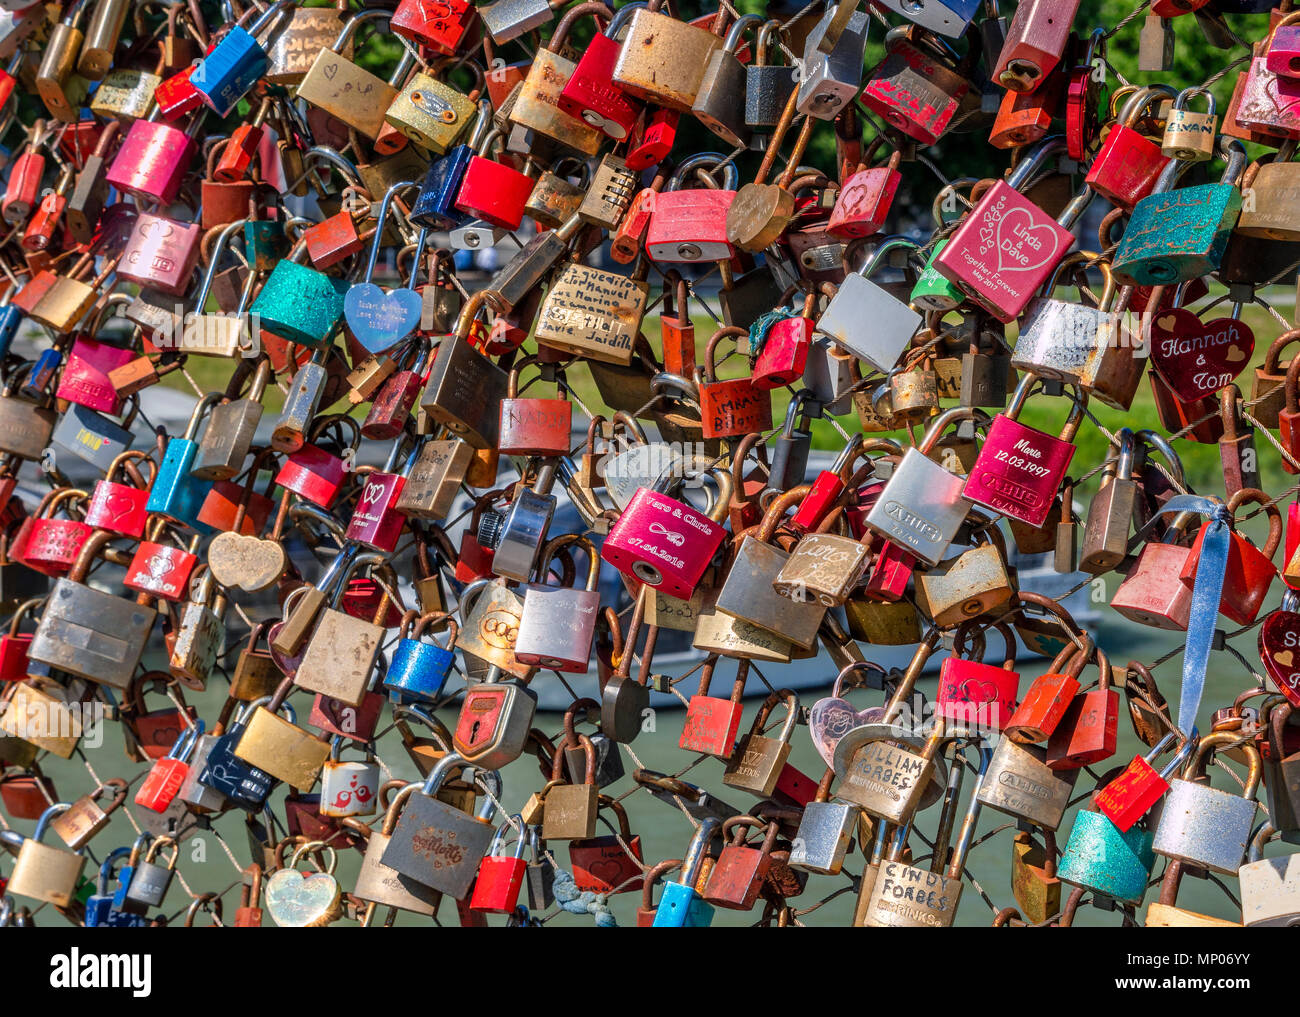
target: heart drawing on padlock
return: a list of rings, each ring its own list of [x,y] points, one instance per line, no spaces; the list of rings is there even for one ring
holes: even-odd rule
[[[375,283],[359,283],[350,288],[345,298],[344,311],[347,325],[356,339],[369,353],[379,354],[391,348],[414,331],[421,317],[423,302],[419,293],[410,289],[398,289],[388,294]]]
[[[809,724],[810,736],[817,751],[828,766],[833,765],[835,748],[840,739],[852,729],[866,724],[878,722],[883,712],[882,707],[872,707],[859,712],[846,700],[838,697],[826,697],[814,703],[809,712]]]
[[[305,874],[293,869],[277,870],[267,881],[264,890],[266,909],[278,926],[285,927],[315,927],[327,924],[336,916],[340,897],[339,884],[333,876],[325,873]]]
[[[997,272],[1035,270],[1054,262],[1058,241],[1057,234],[1049,224],[1034,225],[1031,213],[1024,208],[1012,207],[998,222],[997,253]]]
[[[1258,637],[1259,652],[1267,673],[1279,690],[1293,706],[1300,707],[1300,674],[1295,667],[1295,650],[1300,647],[1300,613],[1279,609],[1272,612],[1263,622]]]
[[[1152,325],[1150,357],[1155,368],[1178,398],[1189,401],[1205,397],[1232,383],[1251,358],[1255,344],[1253,331],[1241,321],[1226,316],[1204,324],[1192,310],[1177,308],[1157,315]]]
[[[218,584],[229,589],[241,589],[251,592],[265,589],[274,583],[285,570],[287,560],[282,544],[272,541],[228,531],[217,535],[209,547],[208,562],[211,573]]]

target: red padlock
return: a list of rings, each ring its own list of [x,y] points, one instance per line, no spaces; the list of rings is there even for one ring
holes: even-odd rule
[[[494,129],[489,132],[466,168],[454,205],[457,210],[501,228],[512,231],[518,229],[523,219],[526,203],[536,183],[532,178],[502,163],[493,161],[488,155],[493,145],[502,142],[500,132]]]
[[[1089,167],[1086,182],[1092,189],[1123,209],[1131,211],[1141,199],[1151,193],[1161,173],[1170,160],[1162,153],[1160,144],[1141,135],[1134,127],[1152,101],[1157,102],[1164,96],[1151,89],[1140,89],[1129,98],[1119,112],[1118,121],[1110,130]]]
[[[805,297],[802,315],[792,315],[771,323],[765,332],[759,337],[750,380],[755,390],[770,390],[797,383],[803,376],[812,342],[817,292],[811,291]]]
[[[398,369],[386,379],[374,397],[369,411],[360,428],[362,436],[369,439],[386,440],[394,439],[403,432],[415,401],[423,389],[432,368],[431,351],[426,340],[416,340],[398,357]]]
[[[1187,738],[1178,753],[1158,773],[1151,764],[1176,736],[1171,730],[1145,757],[1136,755],[1123,772],[1094,794],[1093,799],[1098,811],[1109,818],[1121,832],[1128,832],[1172,786],[1166,778],[1184,763],[1195,742]]]
[[[470,29],[476,25],[479,11],[467,0],[400,0],[390,22],[391,31],[416,43],[426,46],[443,56],[454,56],[466,40]]]
[[[731,696],[725,699],[708,695],[719,656],[713,653],[702,666],[697,692],[690,698],[679,747],[689,751],[705,753],[725,759],[732,754],[743,711],[742,699],[750,664],[749,659],[739,658]]]
[[[868,75],[860,97],[864,105],[876,112],[893,127],[926,146],[935,144],[950,125],[970,87],[967,80],[905,39],[901,39],[888,46],[889,53]]]
[[[1078,676],[1093,652],[1093,642],[1085,635],[1082,639],[1082,648],[1069,641],[1053,661],[1047,673],[1034,680],[1021,701],[1003,727],[1003,734],[1016,742],[1031,743],[1047,741],[1060,723],[1080,687]]]
[[[716,189],[702,186],[691,189],[680,189],[688,182],[695,181],[694,171],[716,168],[717,158],[710,153],[701,153],[685,158],[663,189],[654,196],[653,206],[645,237],[645,251],[650,260],[659,263],[689,263],[728,261],[736,252],[727,237],[726,219],[735,197],[738,174],[733,163],[727,163],[723,169],[724,186]]]
[[[567,398],[567,390],[562,372],[555,370],[559,399],[520,398],[519,376],[524,367],[539,363],[537,356],[526,356],[509,371],[506,398],[500,401],[498,451],[504,455],[541,456],[548,457],[568,455],[572,424],[572,405]]]
[[[524,825],[520,816],[515,815],[498,829],[485,857],[481,861],[468,907],[473,911],[498,914],[512,914],[516,908],[526,872],[524,853],[528,846],[528,828]],[[512,823],[518,824],[514,856],[501,854]]]
[[[24,681],[28,678],[29,649],[33,638],[33,633],[21,633],[22,620],[36,609],[43,606],[43,598],[35,598],[19,605],[12,618],[7,632],[0,640],[0,682],[4,683]]]
[[[716,353],[718,344],[725,338],[739,339],[748,336],[748,330],[735,326],[726,326],[715,332],[706,345],[703,370],[697,369],[697,380],[702,418],[702,429],[704,438],[737,438],[752,432],[767,432],[772,426],[771,392],[757,388],[751,376],[720,381],[717,377]]]
[[[961,657],[974,622],[966,621],[958,628],[955,639],[953,655],[943,661],[936,698],[936,715],[954,722],[956,727],[983,732],[1000,731],[1016,708],[1019,689],[1020,675],[1015,669],[1015,636],[1005,623],[1000,622],[993,626],[1004,639],[1005,653],[1003,665],[997,666]]]
[[[623,47],[618,38],[628,19],[638,9],[623,7],[618,11],[602,34],[595,35],[587,45],[569,79],[563,86],[558,101],[560,110],[596,129],[617,141],[627,138],[636,124],[642,105],[613,82],[613,70]]]
[[[169,545],[161,542],[164,531],[171,529],[171,524],[161,516],[155,515],[149,525],[146,539],[141,541],[134,552],[123,582],[128,588],[175,603],[183,601],[189,597],[191,576],[198,562],[196,553],[179,544]],[[196,534],[190,543],[196,548],[200,538]]]
[[[1229,534],[1230,542],[1222,589],[1219,612],[1238,625],[1253,625],[1278,571],[1272,560],[1282,539],[1281,513],[1262,490],[1245,487],[1232,495],[1227,504],[1231,514],[1243,503],[1254,503],[1263,506],[1269,521],[1269,533],[1262,551],[1233,529]],[[1182,582],[1194,587],[1204,537],[1210,524],[1206,522],[1202,525],[1181,573]]]
[[[772,863],[772,854],[780,826],[775,820],[766,824],[751,816],[742,815],[729,818],[723,823],[723,837],[734,830],[733,840],[725,843],[719,856],[711,870],[702,897],[711,904],[734,910],[748,910],[753,907]],[[751,827],[765,831],[761,847],[753,847],[746,843],[746,832]]]
[[[860,163],[858,169],[845,179],[837,197],[826,228],[834,236],[849,239],[869,236],[881,231],[902,178],[898,168],[902,156],[895,150],[883,166],[867,167]]]
[[[331,735],[336,735],[367,743],[373,739],[386,699],[381,693],[367,691],[359,705],[355,705],[316,693],[307,721],[311,725]],[[366,617],[368,621],[374,614],[373,610]]]
[[[1285,406],[1278,414],[1279,436],[1281,443],[1288,453],[1300,462],[1300,356],[1293,357],[1287,371],[1285,381]],[[1300,473],[1300,466],[1295,466],[1284,458],[1282,462],[1283,471],[1292,474]]]
[[[83,489],[59,488],[50,492],[43,498],[34,515],[24,519],[10,547],[10,557],[43,574],[54,577],[66,575],[71,568],[84,544],[94,531],[92,527],[80,519],[74,517],[78,504],[89,497]],[[53,518],[53,514],[61,508],[68,513],[68,518]]]
[[[156,760],[134,797],[135,804],[158,813],[164,813],[175,798],[189,772],[188,760],[204,728],[203,723],[200,719],[193,728],[185,728],[165,756]]]
[[[360,439],[359,427],[354,419],[344,414],[335,414],[315,419],[309,435],[309,443],[287,457],[275,478],[275,483],[324,509],[331,507],[345,483]],[[330,430],[336,431],[338,455],[321,445]],[[347,429],[351,434],[346,442],[341,429]]]
[[[875,559],[864,585],[863,592],[867,599],[879,602],[896,602],[902,599],[915,570],[917,559],[906,550],[890,541],[885,541]]]
[[[571,840],[567,846],[575,884],[580,891],[609,895],[644,890],[641,837],[632,834],[626,811],[617,799],[602,795],[598,799],[598,809],[610,809],[615,813],[618,823],[618,833],[586,839]]]
[[[1098,688],[1076,694],[1048,740],[1046,758],[1047,766],[1054,770],[1074,770],[1111,758],[1116,750],[1119,709],[1119,693],[1111,684],[1111,668],[1108,657],[1099,647],[1095,652],[1100,671],[1100,683]]]
[[[87,506],[85,521],[90,527],[106,530],[138,540],[144,535],[147,518],[146,508],[153,474],[153,463],[148,454],[137,450],[129,450],[114,458],[104,480],[98,481]],[[139,472],[136,462],[142,465],[147,461],[151,467],[148,479]],[[114,479],[120,469],[124,481]]]
[[[628,147],[624,157],[624,162],[628,169],[638,173],[664,161],[674,147],[680,114],[672,110],[655,108],[644,110],[634,124],[628,139]]]

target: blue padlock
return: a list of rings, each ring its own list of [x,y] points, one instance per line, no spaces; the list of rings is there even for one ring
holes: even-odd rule
[[[394,702],[403,703],[413,701],[433,702],[437,699],[449,675],[455,660],[454,648],[458,632],[457,622],[452,618],[447,622],[450,635],[447,648],[420,639],[432,622],[448,617],[446,613],[432,612],[422,615],[412,610],[404,613],[399,631],[399,640],[392,652],[391,661],[382,685],[391,695]]]
[[[222,399],[221,393],[208,393],[196,403],[183,436],[169,439],[162,462],[151,486],[146,508],[147,513],[157,513],[172,521],[191,527],[201,533],[209,533],[211,528],[198,521],[197,514],[212,487],[212,481],[200,480],[192,476],[190,472],[198,453],[198,430],[205,412]]]
[[[111,851],[102,862],[97,880],[96,891],[85,901],[85,927],[101,927],[107,925],[109,915],[112,910],[115,895],[108,892],[108,884],[113,875],[116,861],[130,856],[131,848],[120,847]]]
[[[0,358],[7,355],[13,340],[20,328],[25,318],[21,310],[11,303],[0,304]]]
[[[228,116],[238,102],[269,69],[269,59],[266,49],[257,41],[257,36],[278,20],[291,7],[291,0],[280,0],[259,17],[248,30],[237,25],[231,28],[209,54],[197,63],[190,75],[190,81],[208,107],[222,117]]]
[[[50,348],[40,352],[22,380],[19,389],[19,394],[26,398],[38,401],[45,397],[63,361],[63,354],[59,349]]]
[[[413,206],[409,218],[415,225],[436,230],[448,230],[462,226],[469,222],[471,217],[455,208],[454,203],[467,168],[491,123],[492,108],[488,100],[480,100],[479,113],[468,144],[457,145],[432,163]]]
[[[680,882],[665,881],[659,904],[656,911],[653,927],[709,927],[716,909],[701,898],[695,888],[703,861],[708,851],[710,842],[722,826],[717,818],[710,817],[702,820],[691,842],[682,864]]]

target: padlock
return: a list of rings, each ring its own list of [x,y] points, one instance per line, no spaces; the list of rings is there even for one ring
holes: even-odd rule
[[[163,813],[176,797],[190,769],[189,760],[199,737],[203,736],[204,728],[203,720],[198,720],[194,727],[184,729],[165,757],[156,760],[134,797],[134,803],[157,813]]]
[[[23,840],[6,887],[7,893],[49,903],[61,908],[69,907],[73,902],[74,896],[85,862],[84,854],[40,843],[54,818],[72,807],[70,803],[55,803],[43,812],[31,837]]]
[[[906,841],[907,828],[899,829],[868,887],[868,880],[864,878],[860,901],[865,900],[860,919],[855,917],[855,923],[871,927],[949,927],[954,924],[962,893],[963,870],[983,801],[978,793],[972,797],[962,821],[959,840],[945,868],[939,853],[933,858],[929,870],[910,865],[900,860]],[[992,767],[989,750],[985,748],[980,751],[979,786],[981,790],[987,786]]]
[[[459,899],[466,897],[481,862],[491,845],[495,832],[485,817],[471,816],[433,797],[451,770],[465,763],[457,754],[449,754],[435,766],[422,786],[415,785],[400,812],[378,859],[386,867],[424,886]],[[484,809],[489,815],[494,808],[490,797],[484,796]],[[400,804],[400,798],[395,798],[389,814]]]
[[[922,316],[871,281],[869,277],[882,265],[886,255],[897,249],[915,249],[915,245],[901,237],[885,237],[858,272],[847,275],[818,321],[817,328],[853,354],[883,373],[891,371],[922,322]],[[865,327],[866,322],[872,322],[874,327]]]
[[[1161,174],[1153,191],[1137,204],[1112,259],[1112,270],[1118,282],[1130,285],[1172,285],[1206,275],[1219,267],[1230,233],[1240,214],[1243,199],[1237,183],[1245,164],[1244,149],[1236,139],[1220,140],[1220,150],[1227,164],[1220,182],[1172,190],[1178,176],[1190,163],[1173,159]],[[1187,213],[1178,209],[1194,209]]]
[[[143,652],[157,612],[147,604],[151,598],[143,592],[134,602],[84,585],[91,563],[105,548],[113,534],[99,530],[84,543],[68,577],[57,580],[29,651],[30,660],[51,666],[94,682],[121,689],[126,688]]]
[[[1204,773],[1208,751],[1236,740],[1234,734],[1215,732],[1201,739],[1183,777],[1174,779],[1155,828],[1153,852],[1184,864],[1202,866],[1216,872],[1232,875],[1237,873],[1249,843],[1256,810],[1255,794],[1260,783],[1261,762],[1258,750],[1249,742],[1242,746],[1250,767],[1242,796],[1218,790],[1195,779]]]
[[[786,688],[770,694],[760,708],[748,734],[742,737],[728,761],[723,777],[724,785],[748,791],[761,798],[769,797],[774,790],[791,752],[790,742],[798,712],[798,696]],[[773,710],[783,701],[788,712],[776,739],[767,737],[762,733]]]
[[[564,586],[550,586],[543,582],[527,586],[514,651],[516,659],[522,663],[541,666],[565,672],[583,672],[587,670],[600,599],[596,589],[600,559],[593,544],[585,538],[566,533],[548,542],[541,555],[541,579],[546,580],[552,556],[562,547],[575,543],[581,545],[588,559],[588,573],[585,589],[579,590]]]
[[[953,730],[969,729],[1001,731],[1018,706],[1020,676],[1016,670],[1015,639],[1009,628],[1001,622],[993,626],[1003,638],[1006,651],[1003,664],[998,666],[960,657],[975,623],[968,621],[960,626],[954,639],[954,655],[945,659],[941,668],[935,704],[936,714],[945,718]]]
[[[362,762],[346,762],[339,759],[343,738],[336,735],[331,741],[330,755],[323,765],[321,779],[320,811],[323,816],[343,817],[375,814],[377,810],[381,768],[368,747],[366,760]]]
[[[868,528],[931,566],[938,564],[973,504],[963,496],[966,479],[951,472],[928,457],[944,431],[954,421],[986,419],[980,410],[960,407],[945,411],[933,420],[919,447],[908,450],[864,520]]]
[[[1204,161],[1211,159],[1214,153],[1217,128],[1216,104],[1214,96],[1204,89],[1193,87],[1180,91],[1167,118],[1161,147],[1162,153],[1170,158],[1181,160]],[[1207,105],[1206,112],[1200,113],[1186,108],[1194,96],[1203,96]]]
[[[1070,413],[1060,436],[1056,438],[1021,424],[1016,419],[1037,380],[1033,374],[1025,373],[1005,413],[996,415],[989,429],[985,443],[963,487],[962,495],[971,501],[1035,526],[1041,526],[1051,509],[1054,498],[1075,451],[1071,441],[1081,421],[1088,396],[1081,394],[1072,401]]]
[[[1055,220],[1020,193],[1034,173],[1065,148],[1064,139],[1048,139],[1040,143],[1019,163],[1005,182],[998,180],[982,196],[931,264],[941,275],[955,283],[999,321],[1011,321],[1023,311],[1033,293],[1065,255],[1074,241],[1070,229],[1087,207],[1095,193],[1086,186]]]
[[[930,36],[930,54],[904,37],[888,43],[886,56],[869,72],[861,94],[864,105],[884,118],[890,126],[922,144],[932,145],[945,133],[957,114],[972,84],[941,57],[955,56],[950,47]]]
[[[1293,886],[1294,853],[1267,859],[1262,858],[1263,846],[1278,832],[1268,823],[1264,823],[1253,837],[1248,853],[1248,861],[1238,872],[1242,901],[1242,924],[1247,927],[1294,927],[1296,920],[1296,907]]]

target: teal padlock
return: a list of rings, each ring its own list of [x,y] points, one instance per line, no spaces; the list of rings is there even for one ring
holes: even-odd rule
[[[350,286],[346,281],[331,277],[298,263],[297,259],[305,257],[305,246],[288,259],[278,261],[250,309],[259,326],[288,341],[311,348],[320,347],[333,332],[343,315],[345,296]]]
[[[1153,192],[1139,201],[1114,255],[1112,269],[1115,279],[1122,284],[1140,286],[1173,286],[1216,272],[1242,208],[1242,193],[1238,185],[1247,160],[1241,141],[1224,137],[1219,147],[1228,164],[1219,183],[1173,189],[1176,180],[1192,164],[1183,160],[1172,160],[1162,173]]]

